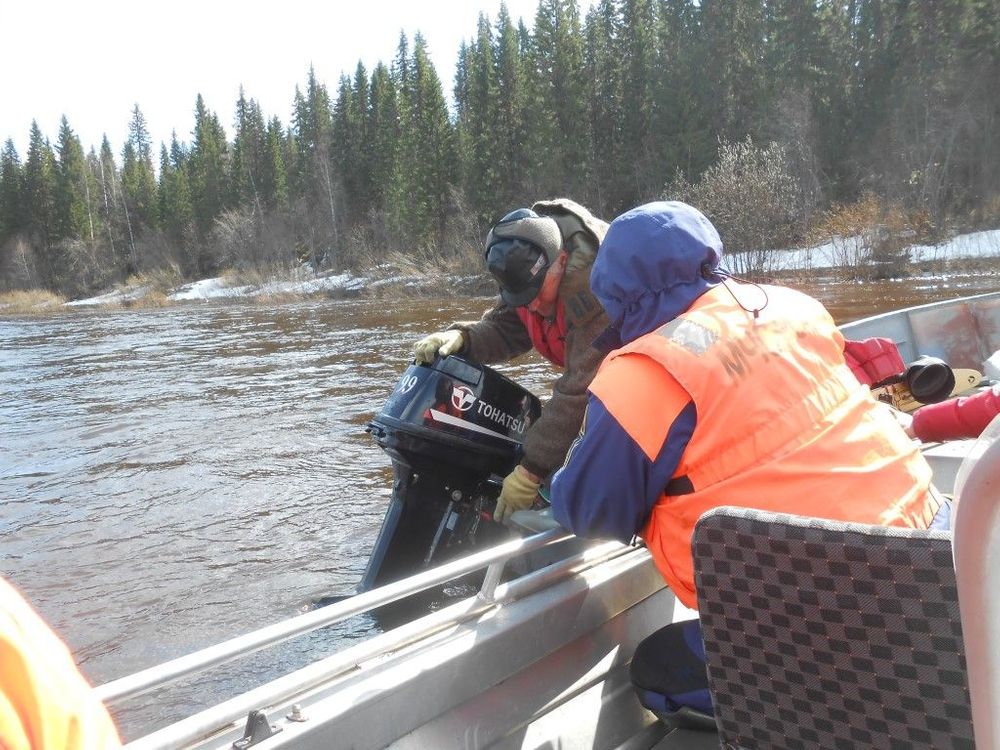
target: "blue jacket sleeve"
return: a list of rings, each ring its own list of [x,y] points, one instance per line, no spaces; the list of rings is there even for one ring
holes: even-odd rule
[[[694,402],[688,403],[674,421],[655,460],[650,461],[643,451],[596,396],[591,393],[580,434],[570,448],[565,465],[554,474],[551,491],[551,501],[554,518],[564,527],[578,536],[616,539],[626,543],[643,528],[651,511],[674,472],[692,434],[696,420]]]

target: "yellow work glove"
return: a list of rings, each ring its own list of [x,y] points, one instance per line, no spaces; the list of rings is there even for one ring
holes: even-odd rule
[[[460,330],[448,330],[430,334],[414,344],[413,355],[417,364],[432,363],[436,355],[447,356],[460,352],[464,345],[464,339]]]
[[[520,464],[504,479],[501,492],[498,498],[493,520],[503,523],[516,511],[529,509],[536,500],[541,481]]]

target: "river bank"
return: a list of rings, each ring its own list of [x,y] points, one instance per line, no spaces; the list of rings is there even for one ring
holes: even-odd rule
[[[358,272],[318,272],[305,265],[296,268],[267,272],[226,272],[219,276],[184,283],[178,275],[134,276],[124,283],[93,297],[67,300],[45,290],[20,291],[0,294],[0,316],[42,314],[77,308],[150,308],[209,300],[235,300],[272,304],[314,297],[336,299],[366,298],[391,299],[422,297],[473,297],[495,294],[495,284],[486,272],[473,275],[404,272],[388,264]],[[772,251],[769,273],[779,282],[791,284],[831,279],[855,280],[920,278],[927,281],[1000,275],[1000,229],[959,235],[937,245],[914,245],[908,248],[909,264],[901,271],[896,267],[887,276],[867,263],[860,238],[834,238],[820,246]]]
[[[313,298],[344,299],[359,298],[397,298],[452,296],[466,297],[492,294],[496,289],[488,275],[435,277],[428,275],[387,275],[376,272],[360,274],[350,273],[315,272],[307,266],[275,273],[262,279],[260,272],[252,274],[250,279],[235,273],[172,285],[164,285],[162,279],[137,276],[98,295],[79,299],[68,300],[45,290],[35,290],[0,293],[0,315],[42,315],[76,309],[144,309],[208,301],[238,301],[252,303],[273,304]]]

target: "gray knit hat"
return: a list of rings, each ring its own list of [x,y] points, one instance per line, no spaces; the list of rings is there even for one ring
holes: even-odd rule
[[[536,212],[529,209],[518,209],[507,214],[488,232],[485,245],[487,251],[497,240],[512,238],[524,240],[540,247],[545,253],[550,264],[556,260],[562,248],[562,237],[558,225],[554,219],[546,216],[539,216]]]
[[[562,239],[558,224],[552,219],[540,216],[531,209],[521,208],[507,214],[490,230],[486,242],[485,260],[488,269],[500,285],[500,295],[506,304],[516,307],[526,305],[535,299],[541,288],[548,270],[560,252]]]

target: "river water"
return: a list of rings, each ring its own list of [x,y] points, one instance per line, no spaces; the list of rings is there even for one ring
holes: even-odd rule
[[[88,678],[96,685],[309,609],[323,597],[351,592],[361,576],[390,495],[390,463],[363,428],[393,389],[415,339],[454,320],[477,316],[489,299],[396,301],[314,300],[270,306],[246,303],[207,303],[146,310],[90,310],[28,318],[0,319],[0,573],[19,587],[70,647]],[[210,676],[111,707],[125,738],[131,738],[192,713],[215,701],[325,655],[379,627],[363,616],[222,668]],[[906,305],[995,290],[996,277],[799,286],[825,302],[839,323]],[[500,369],[544,397],[551,370],[534,354]]]

